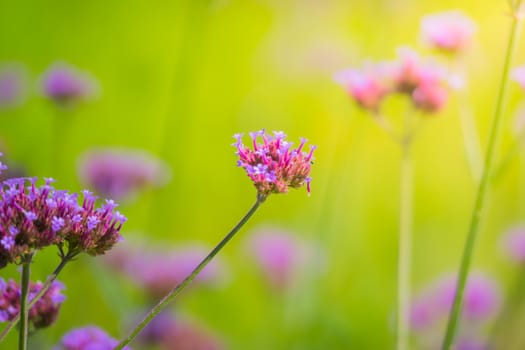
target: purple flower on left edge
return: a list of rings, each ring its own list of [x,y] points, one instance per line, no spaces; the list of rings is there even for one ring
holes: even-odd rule
[[[76,68],[69,64],[63,62],[59,62],[52,65],[44,74],[42,78],[41,87],[43,94],[48,98],[59,105],[71,105],[81,101],[89,100],[97,93],[98,87],[95,79],[89,74]]]
[[[104,331],[98,327],[94,326],[87,326],[85,327],[75,329],[65,334],[58,345],[53,348],[55,350],[113,350],[118,345],[118,341],[110,336]],[[131,348],[126,346],[123,350],[131,350]]]
[[[80,205],[78,194],[62,190],[56,190],[51,185],[53,179],[46,179],[45,183],[38,187],[36,178],[12,178],[0,183],[0,269],[10,263],[19,263],[22,256],[51,245],[66,246],[69,253],[77,254],[85,252],[91,255],[98,255],[103,254],[121,240],[120,230],[126,219],[121,213],[115,210],[117,204],[111,200],[107,200],[98,208],[95,203],[97,198],[88,191],[82,191],[83,197]]]
[[[47,327],[54,323],[58,316],[61,305],[66,297],[61,293],[64,288],[61,282],[55,281],[51,286],[29,311],[29,320],[31,324],[35,329]],[[20,310],[20,286],[13,279],[6,282],[0,278],[0,322],[7,322],[13,320],[18,314]],[[41,282],[30,282],[29,287],[29,301],[41,290],[43,285]]]
[[[7,64],[0,67],[0,110],[16,106],[20,104],[24,100],[26,93],[26,73],[24,68],[17,64]]]

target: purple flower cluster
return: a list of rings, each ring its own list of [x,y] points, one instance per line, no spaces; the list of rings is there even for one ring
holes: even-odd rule
[[[109,149],[110,150],[98,150],[92,151],[83,156],[80,162],[79,173],[82,182],[97,193],[109,198],[120,199],[128,198],[134,194],[147,187],[161,187],[169,180],[170,176],[169,168],[160,160],[145,151]]]
[[[126,246],[122,246],[114,250],[107,256],[106,260],[110,266],[128,276],[138,285],[145,289],[150,296],[155,299],[165,295],[191,273],[194,269],[206,255],[209,250],[204,247],[195,245],[181,246],[175,250],[170,250],[150,248],[139,248]],[[220,267],[218,261],[213,261],[205,267],[197,277],[196,281],[202,284],[210,284],[216,281]]]
[[[55,347],[54,350],[113,350],[118,345],[118,341],[108,335],[106,332],[95,326],[86,326],[86,327],[75,329],[65,334],[62,338],[60,344]],[[125,350],[132,350],[128,347],[124,347]]]
[[[91,76],[84,72],[80,71],[73,67],[65,63],[54,63],[44,75],[42,81],[42,87],[44,95],[59,105],[69,105],[77,102],[81,100],[85,100],[91,97],[95,92],[95,88],[96,84]]]
[[[462,312],[462,329],[467,332],[459,335],[466,343],[479,342],[480,338],[480,328],[496,317],[501,305],[501,294],[498,284],[492,279],[482,274],[476,273],[470,275],[464,293]],[[420,336],[420,340],[424,341],[434,338],[430,335],[437,333],[441,335],[444,323],[448,318],[454,300],[457,280],[452,276],[447,276],[434,282],[428,287],[413,301],[411,309],[411,321],[412,329]]]
[[[465,50],[471,42],[474,35],[477,29],[475,23],[468,17],[460,11],[447,11],[423,17],[421,24],[421,32],[424,41],[430,46],[448,53],[454,54],[459,53]]]
[[[126,218],[115,209],[117,205],[111,200],[106,200],[105,204],[98,208],[94,207],[96,199],[89,191],[83,191],[83,199],[82,204],[78,204],[78,195],[61,190],[56,190],[51,186],[52,180],[47,178],[44,185],[36,186],[37,178],[15,178],[4,181],[0,186],[0,268],[9,263],[18,263],[23,255],[31,253],[36,250],[53,244],[61,247],[66,244],[69,252],[79,253],[86,252],[91,255],[103,254],[121,239],[120,230]]]
[[[359,106],[376,114],[380,109],[381,104],[387,96],[397,93],[408,95],[416,108],[428,113],[433,113],[442,109],[448,100],[447,79],[442,68],[437,65],[422,60],[416,52],[405,47],[398,49],[398,60],[391,62],[381,62],[367,65],[361,70],[352,68],[338,72],[334,77],[335,81],[344,87]]]
[[[247,147],[242,143],[242,134],[237,134],[233,137],[238,141],[233,145],[238,149],[236,153],[239,157],[238,166],[244,168],[247,174],[253,182],[257,190],[259,195],[266,196],[272,193],[284,193],[288,192],[288,188],[299,188],[306,184],[308,193],[310,193],[310,186],[311,178],[309,175],[311,168],[313,152],[316,147],[311,145],[309,153],[303,151],[306,141],[304,138],[296,149],[292,149],[292,143],[285,141],[286,135],[282,132],[274,132],[274,136],[269,135],[263,130],[256,132],[251,132],[252,144],[253,150]],[[258,142],[259,137],[263,143]]]
[[[29,311],[29,320],[35,329],[47,327],[54,323],[58,315],[61,305],[66,298],[62,293],[64,286],[59,282],[55,281],[51,286]],[[20,310],[20,287],[13,279],[6,282],[0,278],[0,322],[5,322],[13,320],[18,314]],[[29,295],[28,299],[30,300],[39,293],[43,285],[41,282],[29,283]]]

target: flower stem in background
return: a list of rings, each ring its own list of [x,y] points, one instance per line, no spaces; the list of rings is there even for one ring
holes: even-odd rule
[[[491,171],[496,143],[499,136],[499,132],[503,111],[504,102],[507,90],[509,73],[513,55],[515,51],[516,38],[519,31],[520,23],[518,11],[521,10],[521,0],[511,3],[513,9],[512,24],[507,47],[502,76],[490,133],[488,146],[486,152],[485,164],[480,184],[477,193],[462,259],[459,270],[456,292],[447,327],[442,349],[448,350],[452,347],[456,330],[460,316],[463,296],[471,262],[476,239],[479,231],[480,221],[485,202],[489,181],[491,177]]]
[[[409,111],[405,117],[404,136],[400,143],[401,151],[400,176],[400,194],[398,252],[397,309],[397,315],[396,334],[397,344],[396,348],[399,350],[409,349],[409,318],[411,275],[412,235],[413,205],[412,206],[413,194],[413,177],[411,153],[413,134],[411,113]]]
[[[505,172],[505,171],[514,159],[519,153],[523,140],[525,136],[525,132],[521,132],[515,140],[507,152],[502,161],[500,161],[498,165],[492,174],[491,178],[494,182],[498,181]]]
[[[475,120],[472,109],[470,108],[465,90],[462,89],[458,92],[459,96],[459,114],[460,120],[464,143],[465,153],[471,174],[476,184],[479,183],[483,168],[482,152]]]
[[[28,296],[30,276],[30,271],[32,256],[32,254],[28,254],[23,257],[22,264],[21,286],[20,303],[20,316],[19,331],[19,335],[18,350],[27,350],[27,346],[29,325],[29,317]]]
[[[140,323],[133,329],[129,335],[118,344],[115,350],[119,350],[122,349],[132,341],[147,325],[161,311],[187,286],[191,283],[200,272],[215,256],[233,237],[238,232],[257,210],[267,197],[258,193],[256,202],[239,222],[199,264],[188,276],[165,296],[157,305],[153,307]]]
[[[52,274],[48,276],[44,284],[40,290],[28,303],[27,309],[30,310],[36,303],[49,289],[67,263],[71,261],[76,255],[76,254],[67,255],[63,256],[61,261]],[[2,342],[5,337],[11,330],[19,321],[21,317],[19,313],[14,319],[9,322],[0,335],[0,342]]]

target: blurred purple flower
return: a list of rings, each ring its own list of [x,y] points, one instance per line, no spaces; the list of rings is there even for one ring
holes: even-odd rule
[[[57,345],[53,350],[112,350],[118,345],[118,341],[112,338],[105,332],[101,329],[95,326],[86,326],[86,327],[75,329],[64,335],[59,345]],[[127,345],[124,349],[131,350]]]
[[[236,142],[232,145],[237,148],[236,154],[240,157],[237,164],[245,170],[248,176],[253,182],[257,190],[259,195],[267,196],[272,193],[287,193],[289,188],[299,188],[305,185],[309,194],[311,178],[309,175],[311,167],[313,153],[316,147],[311,145],[309,152],[304,152],[303,149],[306,139],[301,139],[301,142],[296,149],[292,149],[291,144],[285,140],[286,136],[282,131],[274,132],[274,136],[268,135],[264,129],[259,131],[250,133],[253,150],[245,146],[242,141],[242,134],[238,134],[234,135]],[[260,137],[262,143],[257,142]]]
[[[485,341],[479,338],[473,337],[469,337],[463,336],[465,337],[461,337],[456,341],[455,350],[489,350],[490,348],[487,341]]]
[[[412,305],[411,314],[411,318],[412,328],[416,331],[422,331],[434,327],[439,324],[442,320],[447,318],[451,309],[456,289],[456,278],[453,276],[447,276],[434,282],[419,295],[415,299]],[[501,293],[498,284],[492,279],[480,273],[470,274],[464,293],[462,312],[462,320],[468,324],[482,324],[487,322],[494,318],[500,308],[501,300]]]
[[[458,53],[464,50],[471,42],[473,36],[477,30],[476,25],[470,18],[460,11],[448,11],[426,16],[421,20],[421,29],[423,40],[429,45],[433,47],[449,53]]]
[[[71,194],[66,191],[54,189],[51,185],[53,179],[46,179],[45,184],[38,187],[36,178],[15,178],[7,180],[0,184],[0,268],[10,263],[18,263],[21,256],[43,247],[55,244],[62,246],[65,242],[70,252],[77,253],[86,252],[91,255],[103,254],[121,239],[120,230],[126,218],[113,208],[117,206],[113,201],[109,200],[99,208],[95,207],[96,198],[88,191],[83,191],[83,200],[81,205],[78,204],[78,197],[76,193]],[[95,216],[98,221],[97,225],[89,227],[88,220]]]
[[[200,327],[194,324],[175,316],[167,311],[164,311],[157,316],[144,330],[139,337],[141,342],[146,345],[153,346],[157,346],[161,350],[218,350],[224,348],[216,338]]]
[[[93,77],[85,72],[81,71],[66,63],[60,62],[52,65],[44,74],[42,80],[42,89],[45,96],[59,105],[70,105],[83,100],[87,100],[94,96],[98,87]]]
[[[15,106],[21,103],[25,96],[26,92],[26,74],[24,69],[20,66],[16,64],[8,64],[0,68],[0,110],[6,108]]]
[[[514,80],[519,83],[522,88],[525,89],[525,65],[523,65],[513,69],[511,75]]]
[[[61,293],[64,288],[62,283],[55,281],[44,295],[36,303],[29,311],[29,320],[32,326],[36,329],[41,328],[45,328],[53,324],[58,316],[61,305],[66,297]],[[0,277],[0,322],[5,322],[13,320],[18,314],[20,310],[20,287],[13,279],[6,282]],[[42,283],[38,282],[34,283],[30,282],[29,287],[29,301],[42,289]]]
[[[282,230],[270,229],[260,229],[252,235],[250,242],[250,249],[258,264],[273,287],[281,289],[289,285],[297,268],[305,259],[305,246],[291,234]]]
[[[98,193],[109,198],[120,199],[128,198],[140,191],[148,187],[160,187],[166,184],[170,178],[170,171],[167,165],[162,161],[146,151],[140,150],[110,149],[105,150],[101,149],[88,152],[81,158],[79,168],[79,175],[83,183]]]
[[[503,237],[504,248],[509,257],[513,260],[518,263],[525,263],[525,226],[516,226],[508,231]]]
[[[391,78],[388,66],[383,64],[367,64],[362,70],[348,69],[337,72],[334,77],[335,81],[347,90],[348,94],[355,100],[358,105],[373,112],[378,111],[380,104],[390,91],[389,79]]]
[[[193,270],[210,251],[201,246],[195,245],[180,246],[173,250],[169,250],[157,248],[131,247],[125,245],[107,255],[106,262],[116,270],[121,272],[129,276],[138,285],[145,289],[152,298],[156,298],[164,296],[190,274]],[[214,260],[204,268],[194,281],[204,284],[209,284],[214,283],[217,279],[220,268],[219,262]]]

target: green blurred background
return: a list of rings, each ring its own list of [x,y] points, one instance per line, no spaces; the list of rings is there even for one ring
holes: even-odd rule
[[[393,313],[396,295],[399,149],[332,81],[333,72],[348,66],[358,66],[366,59],[392,59],[398,46],[406,44],[420,48],[419,21],[425,14],[459,8],[474,19],[479,27],[474,46],[465,58],[470,82],[469,94],[484,145],[500,76],[508,25],[507,2],[386,0],[365,1],[331,0],[87,1],[0,0],[0,61],[25,63],[29,71],[31,95],[21,107],[0,112],[0,136],[5,142],[11,160],[24,165],[30,174],[56,177],[58,188],[80,189],[76,173],[77,156],[95,146],[125,146],[147,149],[166,161],[172,169],[172,181],[162,189],[145,193],[135,202],[120,209],[128,217],[124,237],[176,245],[180,242],[200,241],[212,246],[233,226],[255,200],[255,190],[241,169],[236,168],[232,134],[265,128],[285,131],[293,141],[304,135],[318,147],[312,173],[312,195],[307,197],[305,189],[271,197],[248,225],[221,254],[228,267],[230,281],[217,289],[199,288],[183,296],[175,307],[214,333],[231,349],[393,349]],[[445,111],[427,121],[415,145],[414,291],[436,277],[457,269],[476,189],[466,163],[456,101],[452,98]],[[67,284],[66,298],[58,323],[38,336],[38,346],[47,350],[70,328],[97,323],[116,337],[125,335],[126,320],[140,312],[141,293],[123,279],[113,277],[95,258],[84,256],[65,270],[59,279]],[[251,229],[268,224],[288,229],[315,245],[323,259],[291,289],[282,294],[265,287],[244,248]],[[525,158],[516,157],[492,189],[473,266],[496,277],[505,286],[516,272],[500,248],[500,234],[523,219]],[[60,59],[95,75],[101,86],[100,97],[70,112],[68,131],[60,136],[62,169],[50,169],[55,107],[37,93],[36,81],[48,66]],[[514,83],[507,110],[499,155],[513,143],[513,111],[524,96]],[[58,262],[52,249],[37,256],[33,276],[43,280]],[[14,331],[2,348],[13,349],[17,335]],[[2,277],[17,276],[15,267],[2,270]],[[517,64],[525,61],[525,46],[519,48]],[[388,112],[395,118],[402,108],[394,104]]]

